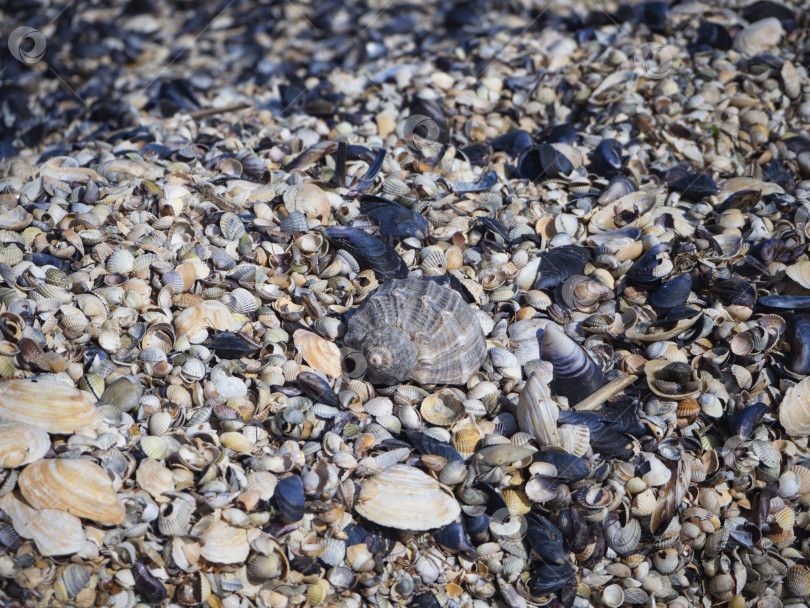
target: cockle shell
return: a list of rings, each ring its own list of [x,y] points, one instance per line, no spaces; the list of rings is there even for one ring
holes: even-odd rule
[[[367,375],[371,380],[387,384],[395,384],[410,379],[422,384],[463,384],[480,366],[487,355],[483,333],[472,309],[456,292],[429,281],[413,279],[387,281],[363,301],[356,314],[350,318],[345,339],[347,345],[360,351],[368,364]]]
[[[810,377],[805,379],[788,389],[785,393],[779,408],[779,421],[790,436],[797,437],[805,437],[810,435]]]
[[[85,537],[82,524],[79,518],[65,511],[56,509],[45,509],[39,510],[32,508],[16,498],[14,494],[10,493],[0,499],[0,510],[4,511],[10,518],[17,533],[23,538],[32,539],[43,556],[68,555],[76,553],[82,549],[85,543]]]
[[[0,420],[22,422],[43,430],[49,433],[68,434],[81,427],[98,427],[101,423],[102,419],[89,394],[74,388],[56,379],[45,377],[29,379],[12,379],[0,384]]]
[[[224,303],[214,300],[209,300],[194,305],[182,311],[175,319],[174,323],[178,337],[192,335],[204,329],[211,329],[219,331],[236,331],[240,327],[228,308]]]
[[[123,520],[124,511],[119,501],[112,483],[106,472],[98,465],[91,461],[82,459],[60,459],[40,460],[27,466],[21,473],[18,482],[21,493],[29,504],[36,509],[61,509],[79,517],[89,519],[102,524],[118,524]]]
[[[8,423],[0,423],[0,468],[12,468],[28,464],[44,457],[50,448],[50,439],[45,431],[29,425],[21,423],[10,422]]]
[[[328,375],[336,378],[340,376],[342,372],[341,357],[340,351],[336,344],[325,339],[312,332],[301,329],[294,331],[293,338],[295,346],[301,350],[302,357],[312,368],[320,370]]]
[[[434,479],[420,470],[403,464],[396,464],[384,470],[365,481],[362,486],[356,507],[358,513],[369,520],[383,526],[403,530],[426,530],[443,527],[457,518],[461,509],[455,498]]]

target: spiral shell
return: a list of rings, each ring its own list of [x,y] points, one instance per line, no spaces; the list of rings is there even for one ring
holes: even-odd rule
[[[472,310],[455,291],[442,287],[431,281],[405,279],[388,281],[365,299],[356,314],[350,318],[345,339],[346,344],[362,353],[368,365],[367,374],[371,380],[387,384],[394,384],[410,379],[422,384],[463,384],[481,365],[486,355],[486,347],[482,331]]]

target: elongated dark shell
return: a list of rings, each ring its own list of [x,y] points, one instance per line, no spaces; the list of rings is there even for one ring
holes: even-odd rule
[[[567,562],[560,564],[547,565],[545,564],[536,566],[529,577],[528,586],[531,594],[538,597],[551,592],[556,591],[575,578],[575,569]]]
[[[668,244],[660,243],[651,248],[642,256],[637,260],[627,273],[627,278],[636,283],[644,285],[655,283],[662,278],[657,270],[661,263],[660,256],[666,252],[669,248]]]
[[[524,130],[513,130],[495,138],[492,142],[493,149],[506,152],[512,156],[517,156],[525,149],[532,145],[532,139],[530,134]]]
[[[688,273],[684,273],[671,279],[666,282],[654,292],[650,295],[650,303],[653,307],[663,309],[670,309],[684,304],[687,300],[691,291],[692,283],[692,279]]]
[[[304,392],[316,401],[322,403],[335,407],[339,406],[339,399],[329,384],[320,376],[312,372],[307,371],[303,371],[298,374],[297,380],[298,384]]]
[[[592,168],[595,173],[605,177],[613,175],[622,170],[622,147],[621,143],[614,139],[605,139],[598,144],[592,154]]]
[[[523,151],[517,161],[518,172],[521,178],[537,181],[569,174],[575,169],[568,158],[549,144],[544,143],[536,146],[531,146]]]
[[[398,203],[381,197],[370,195],[365,195],[360,198],[362,214],[372,217],[378,221],[380,234],[397,239],[401,239],[411,237],[419,239],[424,239],[428,231],[427,221],[423,216]]]
[[[768,296],[764,296],[759,300],[759,304],[769,308],[784,309],[790,310],[794,309],[805,310],[810,310],[810,296],[795,296],[772,295]]]
[[[413,447],[421,454],[426,455],[433,455],[443,457],[447,462],[458,461],[464,462],[464,458],[449,443],[441,441],[433,437],[416,430],[406,430],[405,433]]]
[[[810,374],[810,314],[804,313],[795,313],[790,320],[790,329],[789,336],[791,347],[791,357],[790,370],[798,374]]]
[[[576,274],[584,274],[585,264],[591,260],[591,253],[587,248],[576,245],[565,245],[565,246],[553,248],[541,254],[538,269],[538,274],[535,289],[552,289],[569,277]]]
[[[528,527],[526,533],[525,539],[530,548],[546,563],[561,564],[565,562],[567,557],[567,552],[564,547],[564,539],[560,530],[544,517],[533,513],[528,519]]]
[[[163,583],[154,576],[151,573],[142,562],[138,560],[134,563],[133,572],[136,590],[150,603],[158,603],[167,597],[167,590]]]
[[[545,329],[541,342],[541,359],[553,364],[553,378],[549,386],[554,394],[566,396],[572,405],[587,397],[603,385],[606,377],[587,354],[585,350],[554,325],[550,324]]]
[[[327,239],[336,247],[344,249],[354,257],[362,269],[373,269],[378,280],[382,281],[399,278],[405,278],[408,274],[408,268],[404,261],[391,246],[377,238],[364,232],[349,226],[328,226],[323,232]]]
[[[719,188],[716,182],[709,176],[702,174],[689,174],[670,184],[670,189],[681,194],[681,198],[691,202],[697,202],[704,198],[719,193]]]
[[[305,510],[305,498],[303,484],[301,478],[297,476],[290,476],[280,480],[277,485],[274,495],[277,506],[283,518],[290,522],[294,522],[299,521],[303,518]]]
[[[219,333],[215,336],[207,343],[207,347],[215,353],[219,357],[223,359],[238,359],[258,350],[260,346],[244,336],[228,331]]]
[[[532,458],[533,462],[544,462],[554,465],[557,470],[557,479],[567,483],[572,483],[584,479],[590,472],[590,468],[587,462],[582,458],[561,450],[550,449],[548,450],[535,452]]]
[[[357,312],[349,320],[345,343],[361,352],[368,363],[367,376],[374,382],[394,384],[410,379],[422,384],[463,384],[481,365],[486,355],[486,348],[483,333],[472,309],[455,291],[442,287],[433,282],[416,279],[390,281],[379,287],[363,301]]]

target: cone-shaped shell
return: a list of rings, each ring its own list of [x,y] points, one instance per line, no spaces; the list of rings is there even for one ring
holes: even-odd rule
[[[544,383],[540,372],[534,372],[526,383],[520,394],[517,409],[517,419],[521,430],[534,436],[541,447],[560,445],[557,430],[558,407],[552,400],[548,386]]]
[[[74,554],[83,548],[85,541],[85,537],[82,525],[79,518],[64,511],[53,509],[36,510],[30,507],[21,501],[13,494],[8,494],[0,499],[0,508],[10,517],[15,530],[23,538],[32,539],[35,543],[39,552],[44,556],[65,555]]]
[[[545,329],[541,343],[541,359],[553,365],[554,374],[550,386],[553,393],[567,397],[572,405],[587,397],[602,386],[605,381],[604,375],[581,346],[576,343],[555,325],[549,324]]]
[[[69,434],[79,427],[98,427],[101,422],[101,417],[89,394],[71,387],[63,382],[50,378],[15,379],[0,383],[0,420],[22,422],[50,433]]]
[[[300,349],[304,360],[313,368],[320,370],[328,375],[336,378],[340,376],[342,372],[341,357],[340,351],[336,344],[325,339],[312,332],[301,329],[294,331],[293,337],[295,346]]]
[[[804,380],[788,389],[785,394],[779,409],[779,421],[790,436],[795,437],[810,436],[810,378],[805,378]]]
[[[7,423],[0,423],[0,468],[12,468],[28,464],[43,458],[50,448],[50,440],[46,432],[26,424],[11,422]]]
[[[358,513],[369,520],[383,526],[403,530],[427,530],[442,527],[454,521],[460,512],[460,506],[453,496],[444,490],[436,480],[416,468],[397,463],[367,480],[363,484],[356,507]]]
[[[367,375],[372,381],[389,384],[396,384],[409,378],[421,384],[463,384],[478,370],[486,356],[486,347],[482,330],[472,309],[456,291],[441,286],[434,282],[415,279],[405,279],[385,283],[364,300],[357,313],[350,318],[345,339],[347,345],[362,352],[368,366]]]
[[[38,461],[27,466],[19,476],[18,485],[23,496],[31,506],[37,509],[61,509],[79,517],[88,519],[103,524],[118,524],[123,520],[124,512],[111,481],[104,470],[98,465],[88,460],[74,459],[52,459]]]
[[[239,327],[230,310],[225,304],[216,300],[209,300],[194,305],[182,311],[175,319],[175,328],[178,336],[192,335],[204,329],[211,329],[219,331],[236,331]]]

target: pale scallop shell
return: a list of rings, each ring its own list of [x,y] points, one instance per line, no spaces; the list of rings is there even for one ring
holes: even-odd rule
[[[201,302],[183,310],[175,319],[174,324],[178,337],[192,335],[204,329],[211,329],[219,331],[235,331],[239,329],[239,325],[226,305],[221,302],[213,300]]]
[[[236,564],[246,560],[250,551],[250,547],[246,531],[229,525],[223,521],[214,519],[213,516],[208,516],[198,522],[191,530],[191,535],[199,538],[202,542],[202,549],[201,554],[203,558],[210,562],[222,564]]]
[[[23,538],[32,539],[43,556],[68,555],[76,553],[85,546],[85,537],[82,524],[79,518],[65,511],[57,509],[48,509],[38,510],[30,507],[16,498],[14,494],[10,493],[0,499],[0,507],[12,521],[15,531]]]
[[[779,421],[790,436],[795,437],[805,437],[810,435],[810,377],[805,379],[788,389],[785,393],[779,408]]]
[[[31,379],[12,379],[0,384],[0,420],[23,422],[50,433],[67,434],[73,433],[75,429],[83,427],[98,427],[101,423],[101,417],[89,394],[72,387],[58,380],[46,377]]]
[[[51,443],[47,433],[40,429],[23,423],[9,422],[0,424],[0,468],[12,468],[28,464],[43,458],[50,448]]]
[[[434,479],[420,470],[403,464],[396,464],[384,470],[365,481],[362,486],[356,507],[358,513],[369,520],[383,526],[403,530],[427,530],[442,527],[454,521],[460,512],[460,506],[453,496],[448,492]]]
[[[89,519],[101,524],[118,524],[124,519],[124,510],[119,501],[112,483],[106,472],[99,466],[88,459],[58,459],[40,460],[25,467],[19,476],[18,483],[21,493],[29,504],[36,509],[61,509],[79,517]]]

